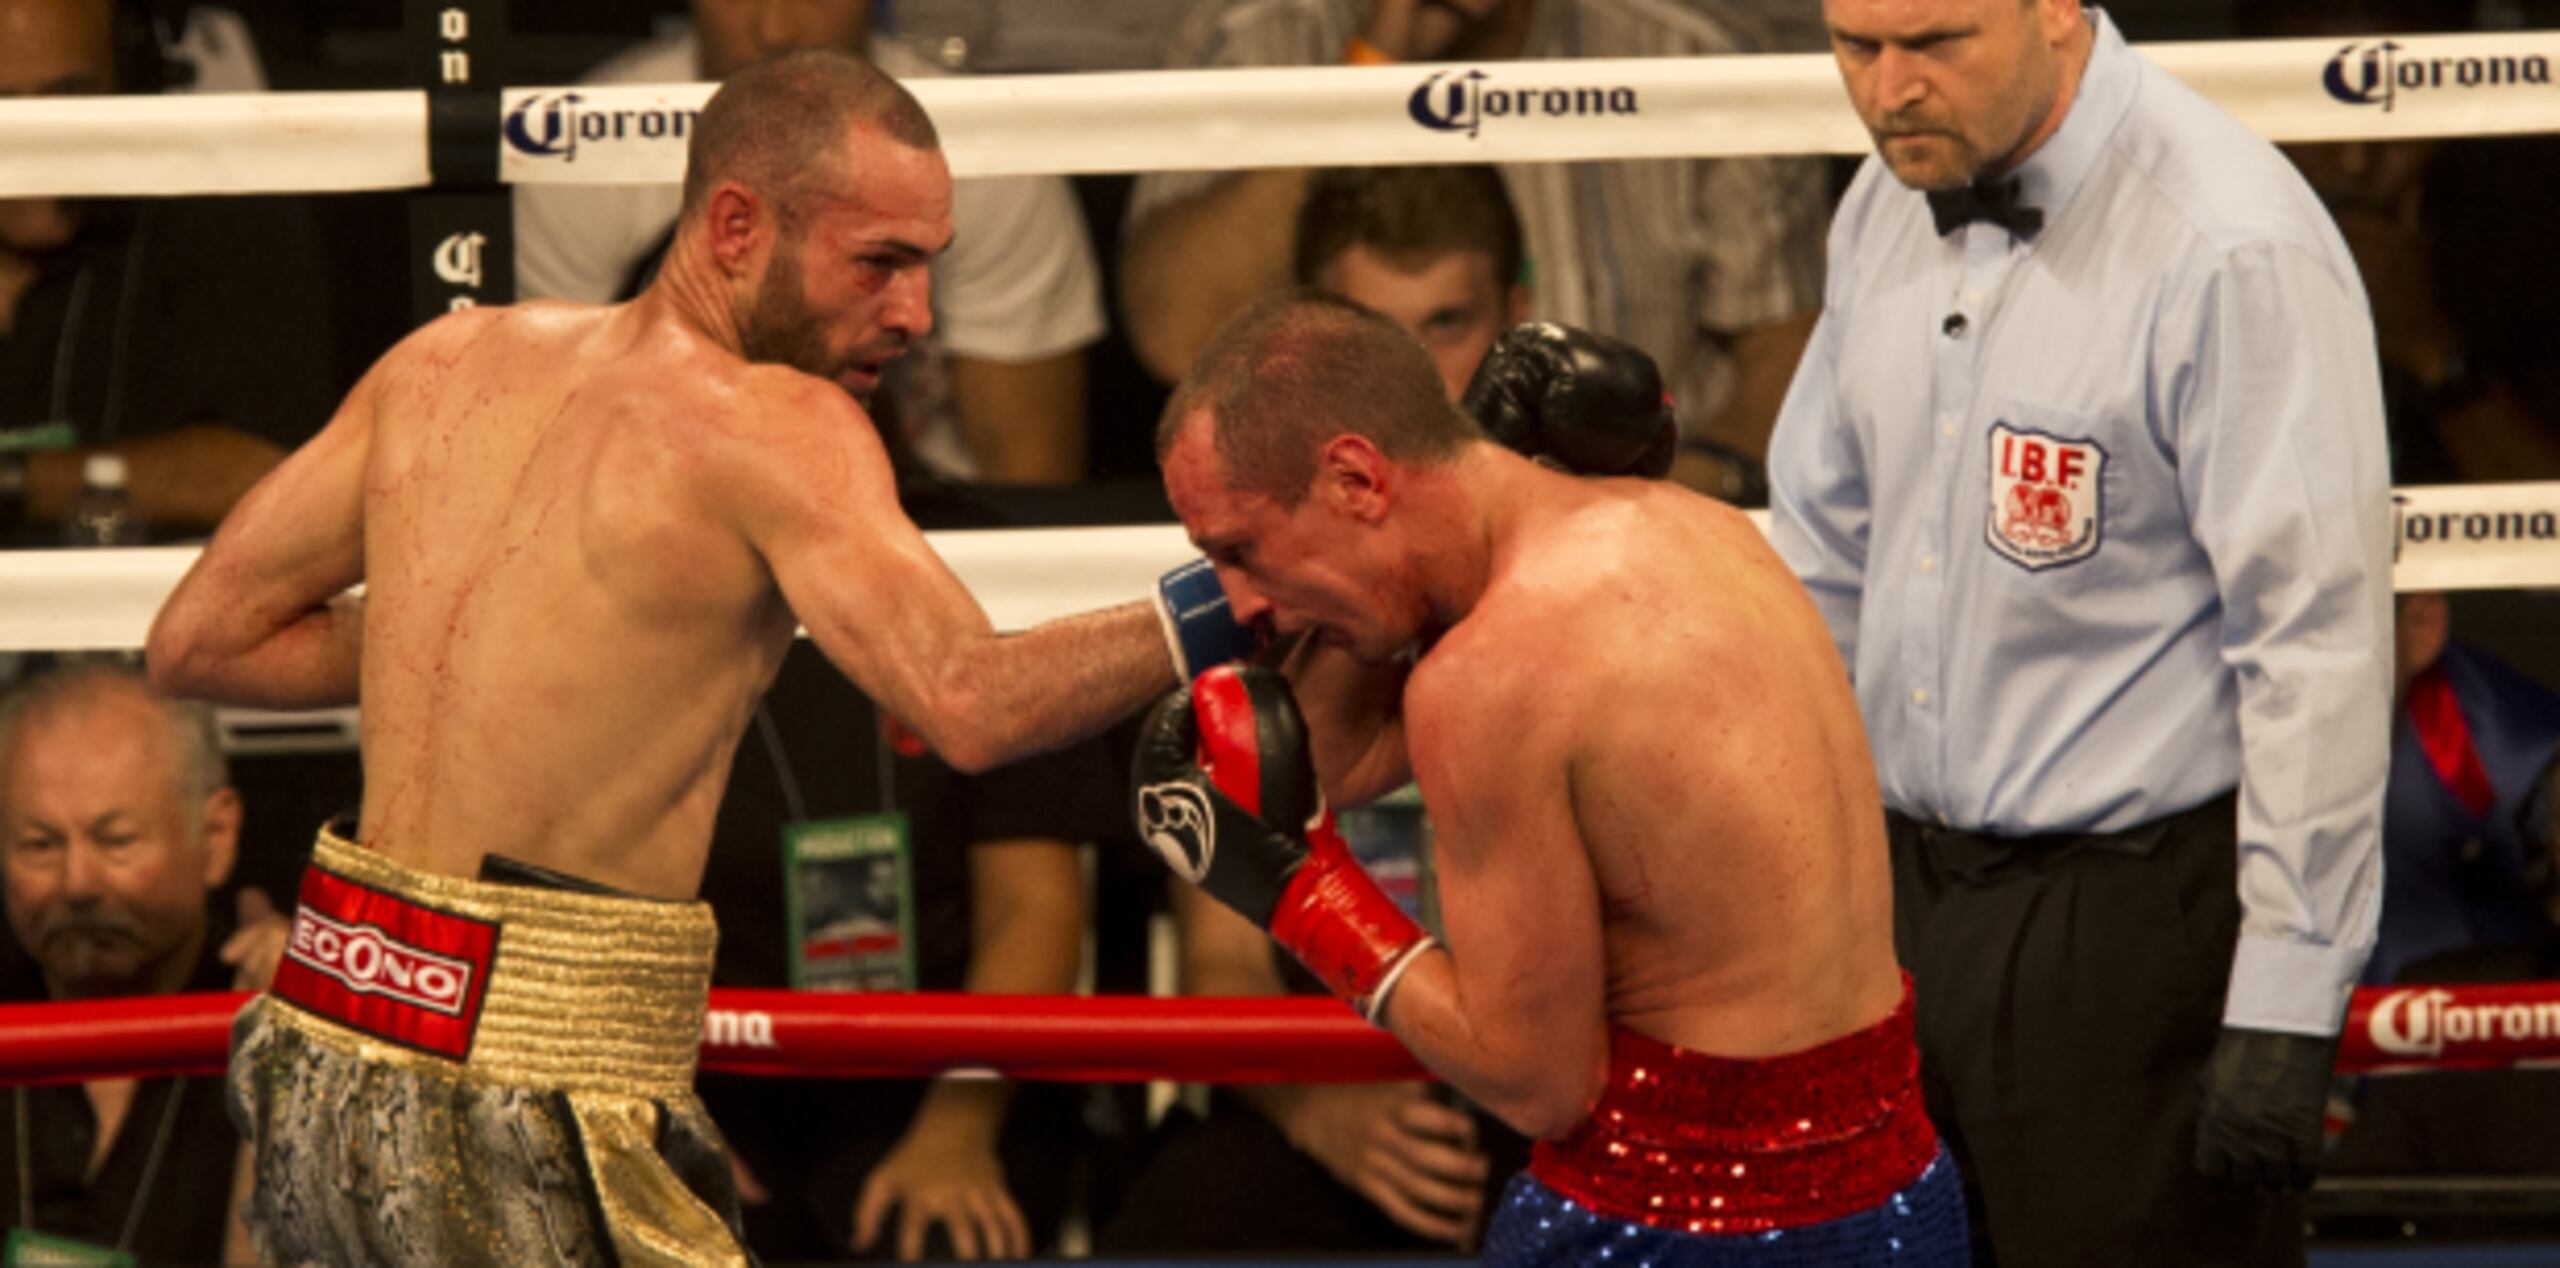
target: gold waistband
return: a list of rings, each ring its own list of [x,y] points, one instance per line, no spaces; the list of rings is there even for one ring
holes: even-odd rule
[[[495,955],[470,1052],[460,1068],[480,1077],[521,1086],[661,1097],[690,1093],[703,1029],[717,932],[709,905],[481,882],[413,870],[323,828],[316,842],[313,865],[376,889],[501,926]],[[372,1055],[403,1064],[424,1061],[452,1069],[453,1064],[387,1043],[288,1005],[292,1013],[380,1051]]]

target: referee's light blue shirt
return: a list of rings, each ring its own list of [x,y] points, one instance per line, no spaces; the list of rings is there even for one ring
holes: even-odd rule
[[[1888,805],[1920,819],[2006,835],[2120,829],[2191,807],[2238,784],[2242,929],[2224,1018],[2234,1026],[2334,1034],[2376,931],[2392,644],[2388,475],[2373,327],[2354,263],[2315,196],[2274,148],[2128,48],[2108,20],[2095,12],[2095,50],[2064,125],[2019,168],[2025,200],[2046,215],[2032,239],[1980,221],[1941,238],[1920,195],[1870,157],[1832,226],[1826,311],[1791,387],[1772,443],[1773,541],[1819,602],[1853,674]]]

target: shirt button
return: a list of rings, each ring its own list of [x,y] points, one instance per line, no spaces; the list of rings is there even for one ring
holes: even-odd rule
[[[1965,304],[1970,305],[1979,305],[1982,297],[1980,290],[1970,290],[1965,293]]]
[[[1928,574],[1934,571],[1934,556],[1924,555],[1919,562],[1919,571],[1924,574]]]
[[[1915,688],[1911,694],[1912,703],[1916,706],[1925,707],[1929,699],[1929,694],[1925,688]]]

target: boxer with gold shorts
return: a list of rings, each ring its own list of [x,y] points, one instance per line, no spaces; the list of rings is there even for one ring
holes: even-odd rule
[[[886,365],[931,328],[930,267],[951,240],[951,179],[931,121],[907,90],[858,57],[803,50],[733,74],[693,121],[683,214],[656,281],[630,304],[486,306],[450,313],[410,335],[369,370],[327,425],[241,501],[158,615],[146,651],[154,683],[174,695],[283,710],[361,703],[364,788],[354,847],[323,842],[286,972],[241,1024],[233,1081],[255,1147],[258,1222],[276,1259],[398,1263],[736,1260],[724,1151],[689,1093],[714,933],[698,893],[733,754],[799,630],[879,708],[906,721],[955,769],[978,771],[1095,735],[1176,680],[1165,625],[1145,601],[1002,634],[901,508],[888,456],[864,404]],[[620,894],[486,882],[531,867]]]
[[[255,1149],[257,1173],[249,1219],[265,1257],[285,1263],[744,1264],[737,1199],[723,1144],[692,1090],[716,935],[708,906],[543,884],[450,878],[415,872],[324,829],[303,883],[292,939],[273,985],[234,1024],[232,1112]]]

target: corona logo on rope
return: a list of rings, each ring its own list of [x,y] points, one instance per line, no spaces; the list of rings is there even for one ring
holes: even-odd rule
[[[706,1012],[703,1037],[705,1043],[713,1046],[737,1048],[774,1049],[778,1047],[774,1037],[773,1018],[769,1011],[712,1009]]]
[[[1562,117],[1639,114],[1638,94],[1633,87],[1596,85],[1506,87],[1495,85],[1484,70],[1470,69],[1463,72],[1438,71],[1429,76],[1412,92],[1407,111],[1417,124],[1436,131],[1461,132],[1474,139],[1488,120],[1510,117]]]
[[[2328,61],[2322,82],[2329,95],[2350,105],[2380,105],[2385,112],[2393,110],[2399,92],[2452,88],[2478,88],[2552,83],[2549,60],[2541,54],[2522,55],[2414,56],[2397,40],[2350,42]]]
[[[2393,560],[2398,561],[2409,547],[2457,543],[2560,542],[2560,513],[2550,509],[2511,508],[2447,510],[2413,509],[2408,494],[2393,493]]]
[[[507,112],[502,129],[507,146],[527,157],[575,162],[582,144],[604,144],[627,141],[665,141],[686,139],[699,110],[688,108],[645,108],[581,109],[587,98],[576,91],[529,95]]]
[[[2560,1001],[2499,1001],[2457,1004],[2455,993],[2442,989],[2404,989],[2387,992],[2372,1008],[2367,1035],[2376,1051],[2393,1056],[2435,1058],[2463,1055],[2463,1047],[2493,1044],[2510,1045],[2560,1038]]]

